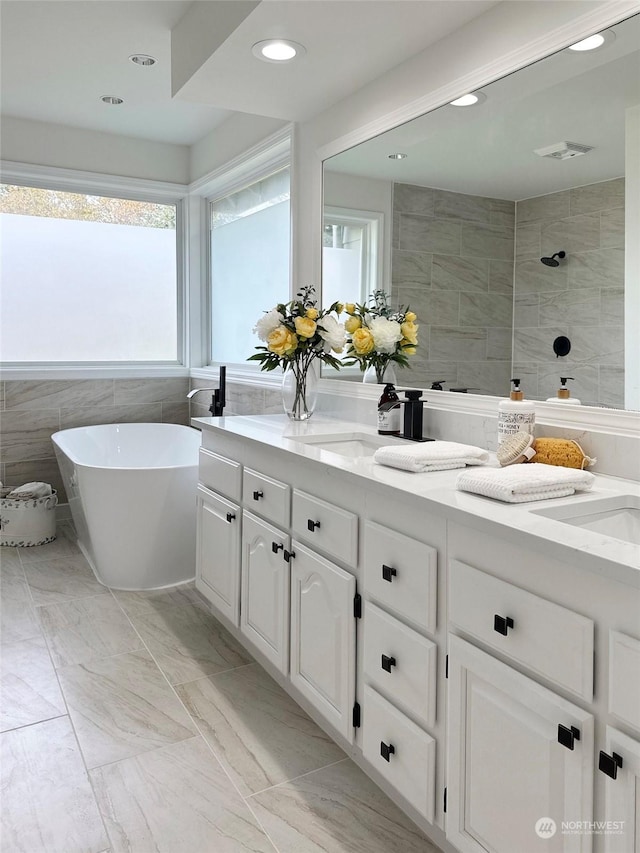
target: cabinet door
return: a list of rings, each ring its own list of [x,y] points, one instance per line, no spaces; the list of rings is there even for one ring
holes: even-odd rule
[[[291,682],[345,738],[352,742],[353,738],[352,712],[355,695],[355,621],[353,608],[356,588],[355,577],[294,541],[292,547],[294,555],[291,565]]]
[[[239,621],[240,561],[240,538],[241,516],[239,507],[200,485],[197,490],[197,554],[196,587],[211,603],[219,611],[237,626]]]
[[[563,832],[562,821],[592,821],[593,754],[593,716],[456,636],[449,636],[448,787],[447,839],[463,853],[517,853],[587,853],[591,848],[591,834]],[[559,736],[573,748],[559,742]]]
[[[289,653],[289,604],[290,600],[289,565],[283,558],[283,551],[289,547],[289,539],[283,532],[245,511],[243,515],[242,534],[241,626],[241,630],[262,653],[284,674],[288,673]]]
[[[608,823],[604,827],[604,853],[640,853],[640,743],[611,727],[607,727],[605,755],[600,754],[598,762],[601,770],[609,772],[597,774],[604,779],[605,789],[605,819]],[[621,766],[614,770],[611,763],[615,753],[622,761]],[[615,780],[610,774],[615,774]]]

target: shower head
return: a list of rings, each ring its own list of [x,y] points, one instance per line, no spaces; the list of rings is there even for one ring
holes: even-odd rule
[[[556,258],[564,259],[566,255],[565,251],[560,251],[549,257],[543,257],[540,259],[542,263],[550,267],[558,267],[560,264]]]

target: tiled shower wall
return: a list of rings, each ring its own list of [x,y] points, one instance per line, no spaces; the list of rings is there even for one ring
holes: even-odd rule
[[[190,411],[187,396],[190,387],[208,387],[218,383],[205,380],[190,380],[186,378],[66,380],[7,380],[0,383],[0,479],[7,486],[17,485],[34,480],[48,482],[58,491],[60,503],[66,502],[66,496],[55,457],[51,435],[61,429],[106,423],[155,422],[189,424]],[[226,414],[262,414],[282,411],[280,392],[228,382]],[[208,416],[209,395],[204,393],[197,396],[191,406],[191,416]]]
[[[545,399],[556,394],[560,375],[576,377],[570,384],[572,394],[586,404],[623,407],[624,401],[624,179],[620,178],[517,202],[516,210],[515,320],[514,339],[514,374],[521,377],[527,396]],[[554,339],[562,334],[570,339],[573,348],[567,357],[556,358],[552,348]],[[540,263],[540,257],[549,256],[563,249],[568,254],[556,269]]]
[[[394,219],[392,250],[392,299],[395,304],[410,305],[417,315],[420,327],[418,352],[411,359],[411,367],[398,373],[398,382],[426,388],[435,380],[447,380],[446,389],[465,387],[486,394],[503,396],[508,392],[511,373],[515,204],[511,201],[455,193],[407,184],[395,184],[393,205]]]

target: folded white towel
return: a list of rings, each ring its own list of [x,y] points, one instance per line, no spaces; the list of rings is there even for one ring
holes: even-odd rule
[[[489,460],[489,452],[480,448],[455,442],[441,441],[431,441],[403,446],[395,445],[383,446],[374,453],[373,459],[377,463],[417,473],[462,468],[468,465],[481,465]]]
[[[35,499],[51,495],[52,491],[51,485],[41,482],[31,482],[15,488],[7,495],[8,498],[20,500],[26,500]]]
[[[594,475],[586,471],[537,463],[530,463],[522,465],[515,465],[499,469],[492,468],[461,473],[457,478],[456,487],[460,490],[476,493],[507,502],[516,503],[568,496],[579,490],[589,490],[594,482]]]

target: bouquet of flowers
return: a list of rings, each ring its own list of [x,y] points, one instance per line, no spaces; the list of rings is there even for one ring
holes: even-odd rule
[[[253,330],[265,345],[256,347],[257,352],[247,360],[260,362],[261,370],[272,371],[280,365],[285,372],[283,387],[285,409],[292,419],[303,420],[309,417],[313,410],[309,384],[315,380],[315,372],[309,369],[316,358],[338,370],[343,363],[332,354],[342,352],[346,342],[345,328],[337,319],[343,310],[342,303],[334,302],[328,309],[316,308],[315,290],[311,285],[303,288],[296,294],[296,299],[276,306],[265,313],[257,322]],[[287,400],[288,382],[291,400]]]
[[[358,364],[363,372],[370,367],[374,367],[378,383],[382,383],[385,369],[392,361],[401,367],[408,367],[408,357],[415,354],[418,343],[417,337],[418,327],[415,314],[408,307],[394,311],[389,307],[388,294],[383,290],[377,290],[369,296],[369,306],[349,303],[344,307],[348,316],[344,324],[348,343],[346,364]]]

